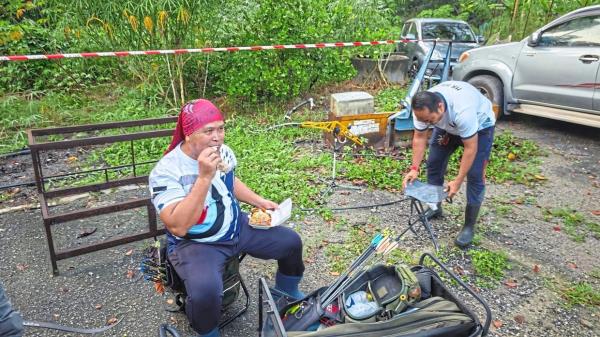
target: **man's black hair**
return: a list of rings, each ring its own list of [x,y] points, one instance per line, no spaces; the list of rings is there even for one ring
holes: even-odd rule
[[[411,106],[413,110],[420,110],[427,107],[430,112],[437,112],[438,104],[442,102],[442,98],[437,94],[432,92],[426,91],[417,92],[413,97],[411,102]]]

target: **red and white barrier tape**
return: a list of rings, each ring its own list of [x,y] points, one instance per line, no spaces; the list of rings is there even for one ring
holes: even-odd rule
[[[165,50],[130,51],[110,52],[91,52],[77,53],[26,55],[0,56],[0,61],[14,61],[37,60],[47,60],[69,58],[84,58],[107,57],[119,57],[139,55],[183,54],[194,53],[228,52],[247,51],[275,50],[280,49],[300,49],[319,48],[342,47],[347,47],[370,46],[392,44],[403,42],[407,42],[407,40],[386,40],[384,41],[358,42],[344,42],[326,43],[304,44],[275,45],[267,46],[222,47],[218,48],[183,49]]]

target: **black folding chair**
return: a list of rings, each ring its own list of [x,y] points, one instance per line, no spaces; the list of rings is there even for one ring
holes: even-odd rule
[[[141,269],[146,275],[151,274],[151,279],[161,281],[164,286],[172,291],[175,297],[175,311],[185,311],[185,305],[187,295],[184,283],[177,274],[175,269],[168,258],[166,240],[160,240],[160,247],[155,251],[146,259],[142,263]],[[238,256],[233,256],[226,261],[223,273],[223,292],[222,311],[225,311],[234,304],[239,296],[240,288],[243,292],[245,297],[245,303],[238,311],[230,315],[219,323],[219,328],[223,328],[229,324],[234,320],[246,312],[249,306],[249,292],[245,283],[239,271],[240,262],[246,257],[245,253]],[[145,270],[159,270],[158,274],[151,272]]]

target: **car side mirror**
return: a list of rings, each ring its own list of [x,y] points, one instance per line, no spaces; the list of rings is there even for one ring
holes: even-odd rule
[[[527,45],[531,47],[534,47],[538,45],[541,35],[542,34],[538,31],[537,31],[533,33],[528,37]]]
[[[480,44],[485,44],[486,41],[484,36],[483,35],[480,35],[476,36],[476,42]]]

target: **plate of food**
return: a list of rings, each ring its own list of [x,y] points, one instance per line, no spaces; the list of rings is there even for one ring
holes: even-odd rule
[[[259,229],[266,229],[278,226],[282,224],[289,219],[291,215],[292,203],[291,199],[288,198],[280,204],[278,208],[274,210],[266,210],[258,208],[253,208],[251,211],[249,221],[250,226]]]

